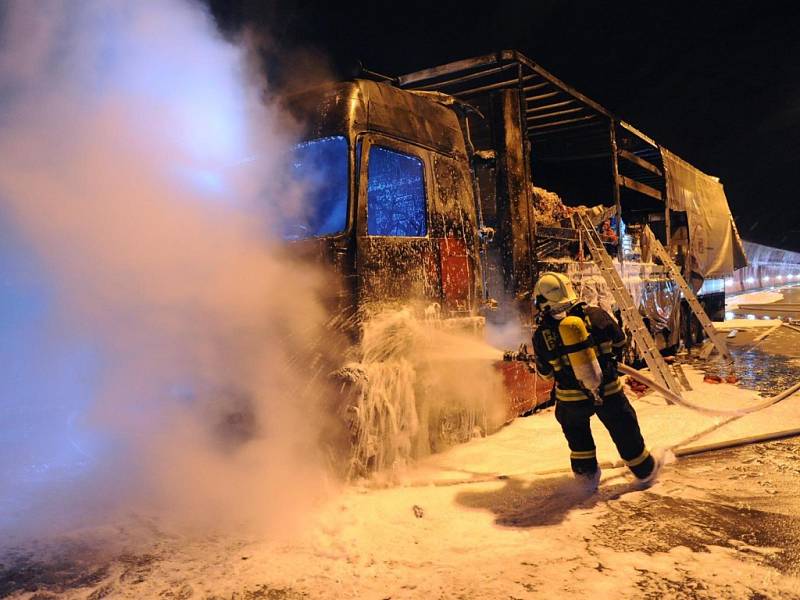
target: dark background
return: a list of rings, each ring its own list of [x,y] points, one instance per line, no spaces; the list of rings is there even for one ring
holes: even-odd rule
[[[355,76],[359,59],[370,69],[392,75],[503,49],[516,49],[704,171],[721,178],[742,237],[749,240],[800,251],[800,220],[795,179],[800,172],[800,19],[784,4],[764,2],[578,2],[547,0],[515,3],[491,0],[478,5],[450,2],[319,3],[281,0],[205,0],[224,34],[236,35],[246,26],[270,38],[266,68],[274,81],[289,81],[294,71],[327,63],[326,70],[339,79]]]

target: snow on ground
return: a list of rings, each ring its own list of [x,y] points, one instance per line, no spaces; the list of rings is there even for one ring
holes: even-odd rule
[[[410,476],[413,484],[425,482],[442,483],[485,479],[489,476],[503,475],[536,474],[543,475],[568,469],[568,449],[551,409],[532,418],[518,419],[494,435],[451,448],[445,452],[433,455],[424,460]],[[652,393],[634,401],[643,435],[649,447],[672,447],[694,438],[728,420],[725,416],[709,415],[669,403],[658,394]],[[683,367],[693,390],[682,393],[685,399],[697,405],[713,409],[732,410],[746,408],[765,401],[753,392],[728,384],[712,384],[703,382],[703,373],[690,367]],[[619,464],[619,457],[608,433],[597,419],[592,419],[592,430],[596,441],[598,462]],[[796,426],[800,428],[800,396],[786,403],[795,408]],[[636,398],[630,391],[626,390],[630,398]]]
[[[725,321],[713,323],[715,329],[723,331],[729,331],[733,329],[749,329],[769,327],[773,327],[776,323],[774,319],[729,319]]]
[[[756,413],[737,417],[701,438],[697,444],[710,444],[795,429],[800,430],[800,392],[785,400],[764,409]]]
[[[145,598],[227,600],[334,598],[390,600],[426,598],[480,599],[577,598],[800,598],[800,572],[781,571],[775,558],[790,550],[759,543],[747,535],[747,526],[761,527],[759,519],[777,519],[777,530],[800,526],[790,509],[776,515],[717,504],[722,480],[735,489],[745,485],[738,475],[689,458],[667,468],[658,483],[645,493],[632,488],[624,469],[605,469],[600,491],[592,496],[576,486],[568,472],[568,449],[550,408],[530,417],[518,419],[497,433],[451,449],[397,475],[405,484],[381,489],[366,483],[342,489],[310,516],[303,531],[270,540],[243,535],[188,536],[167,530],[156,521],[140,518],[110,528],[116,549],[113,558],[81,561],[89,534],[78,531],[71,544],[61,544],[69,556],[43,563],[44,552],[36,551],[22,577],[39,570],[72,576],[70,585],[36,593],[16,587],[17,598]],[[649,446],[677,444],[723,422],[724,417],[709,416],[667,403],[654,393],[633,401]],[[705,406],[738,408],[759,402],[754,393],[726,384],[703,384],[701,372],[684,368],[694,389],[685,396]],[[800,394],[768,410],[742,419],[748,429],[800,426]],[[618,457],[601,425],[595,428],[600,461],[615,461]],[[711,436],[738,435],[738,430],[719,430]],[[773,503],[782,497],[764,494],[763,502]],[[464,485],[463,480],[474,478],[485,480]],[[5,578],[0,564],[0,593]]]
[[[731,310],[742,304],[766,304],[776,302],[783,300],[784,296],[781,292],[766,290],[753,292],[732,296],[726,299],[726,309]]]
[[[770,566],[768,559],[783,550],[735,539],[689,548],[693,529],[704,528],[691,513],[681,527],[687,530],[686,544],[661,545],[629,517],[675,498],[673,510],[687,510],[699,506],[707,492],[701,490],[703,473],[693,482],[666,477],[648,492],[632,492],[619,477],[609,479],[598,494],[589,496],[575,489],[569,477],[521,477],[500,481],[460,486],[347,490],[310,521],[308,529],[290,540],[270,541],[225,537],[186,540],[163,531],[149,549],[125,553],[117,561],[94,570],[87,569],[81,587],[55,595],[39,594],[36,599],[68,598],[145,598],[231,600],[326,598],[391,600],[433,598],[480,599],[586,598],[588,594],[602,598],[800,598],[800,579]],[[653,522],[653,531],[663,528],[665,523]],[[119,527],[118,537],[129,533]],[[626,538],[620,546],[614,538]],[[157,524],[146,525],[157,532]]]
[[[302,598],[405,599],[585,598],[589,593],[602,598],[798,598],[800,579],[769,566],[768,559],[783,550],[733,538],[692,548],[680,543],[665,546],[648,537],[648,524],[654,516],[648,514],[643,527],[628,517],[670,501],[674,510],[688,510],[704,502],[702,472],[696,481],[674,480],[668,475],[648,492],[631,492],[623,482],[606,481],[598,494],[589,497],[572,488],[569,477],[524,478],[461,486],[348,490],[311,521],[308,530],[289,541],[219,538],[186,541],[164,532],[152,547],[140,553],[128,553],[107,567],[88,572],[80,589],[41,598],[115,598],[298,599]],[[685,525],[673,514],[670,525],[687,530],[684,537],[691,541],[692,531],[705,525],[693,522],[699,516],[689,512]],[[663,529],[666,520],[652,522],[652,530]],[[621,548],[614,538],[626,538]]]

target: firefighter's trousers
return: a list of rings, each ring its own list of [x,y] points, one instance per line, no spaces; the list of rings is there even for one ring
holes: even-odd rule
[[[595,413],[608,431],[617,448],[620,456],[637,478],[645,478],[651,473],[655,463],[646,448],[640,430],[636,414],[624,393],[620,392],[605,397],[602,405],[596,406],[591,400],[569,401],[557,401],[555,414],[569,445],[572,470],[579,474],[593,474],[598,468],[595,445],[590,428],[590,418]]]

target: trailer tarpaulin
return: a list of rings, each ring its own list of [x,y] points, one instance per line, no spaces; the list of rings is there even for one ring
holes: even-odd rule
[[[661,150],[665,172],[667,206],[672,210],[686,212],[689,226],[690,249],[689,249],[691,270],[705,278],[725,276],[747,265],[744,249],[735,226],[722,185],[718,179],[705,174],[669,151],[662,146]]]

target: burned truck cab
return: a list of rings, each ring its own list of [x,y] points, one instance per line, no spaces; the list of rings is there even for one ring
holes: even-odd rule
[[[416,304],[433,308],[444,317],[475,316],[482,293],[476,199],[468,151],[458,112],[446,104],[443,95],[404,91],[386,84],[365,80],[358,80],[321,87],[287,99],[286,105],[304,126],[304,141],[297,145],[293,167],[302,181],[312,184],[306,200],[311,206],[302,223],[286,230],[286,239],[313,248],[339,271],[344,287],[339,303],[367,311],[384,306]]]

